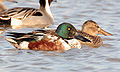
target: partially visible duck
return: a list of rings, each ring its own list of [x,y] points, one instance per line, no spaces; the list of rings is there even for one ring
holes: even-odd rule
[[[7,11],[2,12],[1,16],[0,17],[0,24],[6,24],[6,23],[10,25],[12,28],[12,29],[27,28],[44,28],[49,26],[55,23],[54,22],[53,16],[50,9],[51,2],[55,0],[39,0],[40,5],[40,9],[31,8],[27,7],[18,7],[6,10]]]
[[[84,42],[80,41],[81,44],[85,46],[94,47],[96,48],[101,46],[103,42],[100,36],[96,35],[99,34],[101,34],[107,36],[111,36],[112,34],[107,32],[100,28],[96,22],[92,20],[89,20],[85,22],[82,26],[82,30],[80,32],[78,29],[79,34],[86,38],[90,40],[92,42]]]
[[[90,41],[79,34],[78,35],[77,31],[74,26],[68,23],[63,23],[59,25],[56,30],[37,30],[30,33],[15,33],[11,32],[6,36],[10,36],[13,38],[8,38],[6,37],[5,39],[12,44],[17,48],[20,49],[27,49],[39,51],[39,50],[50,51],[68,50],[72,48],[81,48],[81,44],[80,44],[79,40],[81,40],[85,42],[90,42]]]
[[[15,3],[18,3],[16,1],[12,0],[0,0],[0,12],[7,10],[6,9],[6,8],[2,3],[3,1],[7,1]]]

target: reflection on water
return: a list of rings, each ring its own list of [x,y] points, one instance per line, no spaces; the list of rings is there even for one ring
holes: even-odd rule
[[[120,70],[120,47],[119,49],[120,43],[120,32],[119,34],[120,28],[119,24],[120,10],[120,1],[116,0],[88,0],[60,0],[56,3],[52,4],[51,9],[52,12],[55,19],[55,25],[54,25],[49,28],[54,28],[63,22],[69,22],[73,24],[77,29],[81,29],[81,25],[87,20],[89,19],[94,20],[99,24],[99,26],[105,30],[106,30],[113,34],[113,36],[106,37],[101,35],[101,36],[103,39],[103,44],[102,46],[98,48],[94,48],[82,47],[82,49],[73,49],[66,52],[60,53],[56,52],[42,51],[22,50],[18,50],[16,49],[9,43],[2,38],[0,38],[0,71],[3,72],[22,72],[20,71],[27,72],[25,71],[34,72],[43,71],[47,72],[49,71],[54,72],[58,71],[62,72],[63,71],[80,72],[119,72]],[[6,8],[13,8],[11,7],[21,6],[38,8],[39,3],[36,3],[39,1],[29,0],[16,0],[19,2],[16,4],[11,4],[7,2],[2,3],[5,5],[7,4]],[[31,31],[34,29],[30,28],[32,29],[27,29],[13,30],[15,31],[22,32]],[[10,31],[12,30],[7,30]]]

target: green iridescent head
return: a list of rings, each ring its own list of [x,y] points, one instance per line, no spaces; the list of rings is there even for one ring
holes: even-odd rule
[[[74,26],[69,23],[63,23],[58,26],[56,31],[59,36],[63,38],[73,38],[77,30],[76,30]]]

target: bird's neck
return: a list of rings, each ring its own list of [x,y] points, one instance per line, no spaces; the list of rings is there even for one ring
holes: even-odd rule
[[[51,17],[52,15],[50,8],[50,5],[52,1],[52,0],[51,1],[51,2],[48,0],[41,0],[39,1],[40,3],[40,10],[43,11],[47,12]]]

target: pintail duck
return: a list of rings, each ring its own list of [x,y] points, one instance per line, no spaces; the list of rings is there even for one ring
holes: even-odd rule
[[[5,39],[16,47],[16,48],[21,49],[27,49],[39,51],[39,50],[50,51],[68,50],[72,48],[81,48],[81,44],[80,44],[79,40],[81,40],[85,42],[88,42],[86,41],[90,42],[91,41],[85,38],[79,34],[78,35],[77,31],[74,26],[68,23],[63,23],[59,25],[56,30],[37,30],[30,33],[20,33],[8,32],[10,33],[6,36],[10,36],[14,38],[9,38],[5,37]]]
[[[31,8],[19,7],[14,8],[6,10],[7,11],[2,12],[2,13],[0,17],[0,24],[4,24],[6,23],[11,24],[9,25],[13,28],[11,29],[27,28],[44,28],[49,26],[55,23],[54,22],[53,16],[50,10],[50,5],[52,1],[56,1],[54,0],[39,0],[40,5],[40,9]]]
[[[16,1],[12,0],[0,0],[0,12],[7,10],[6,9],[6,8],[2,3],[3,1],[7,1],[15,3],[18,3]]]
[[[91,41],[92,42],[84,42],[80,41],[81,44],[87,46],[96,48],[102,45],[102,40],[100,36],[99,36],[95,34],[99,34],[107,36],[113,35],[112,34],[107,32],[100,28],[96,22],[91,20],[89,20],[85,22],[82,26],[82,30],[80,31],[78,31],[80,35],[81,35]]]

